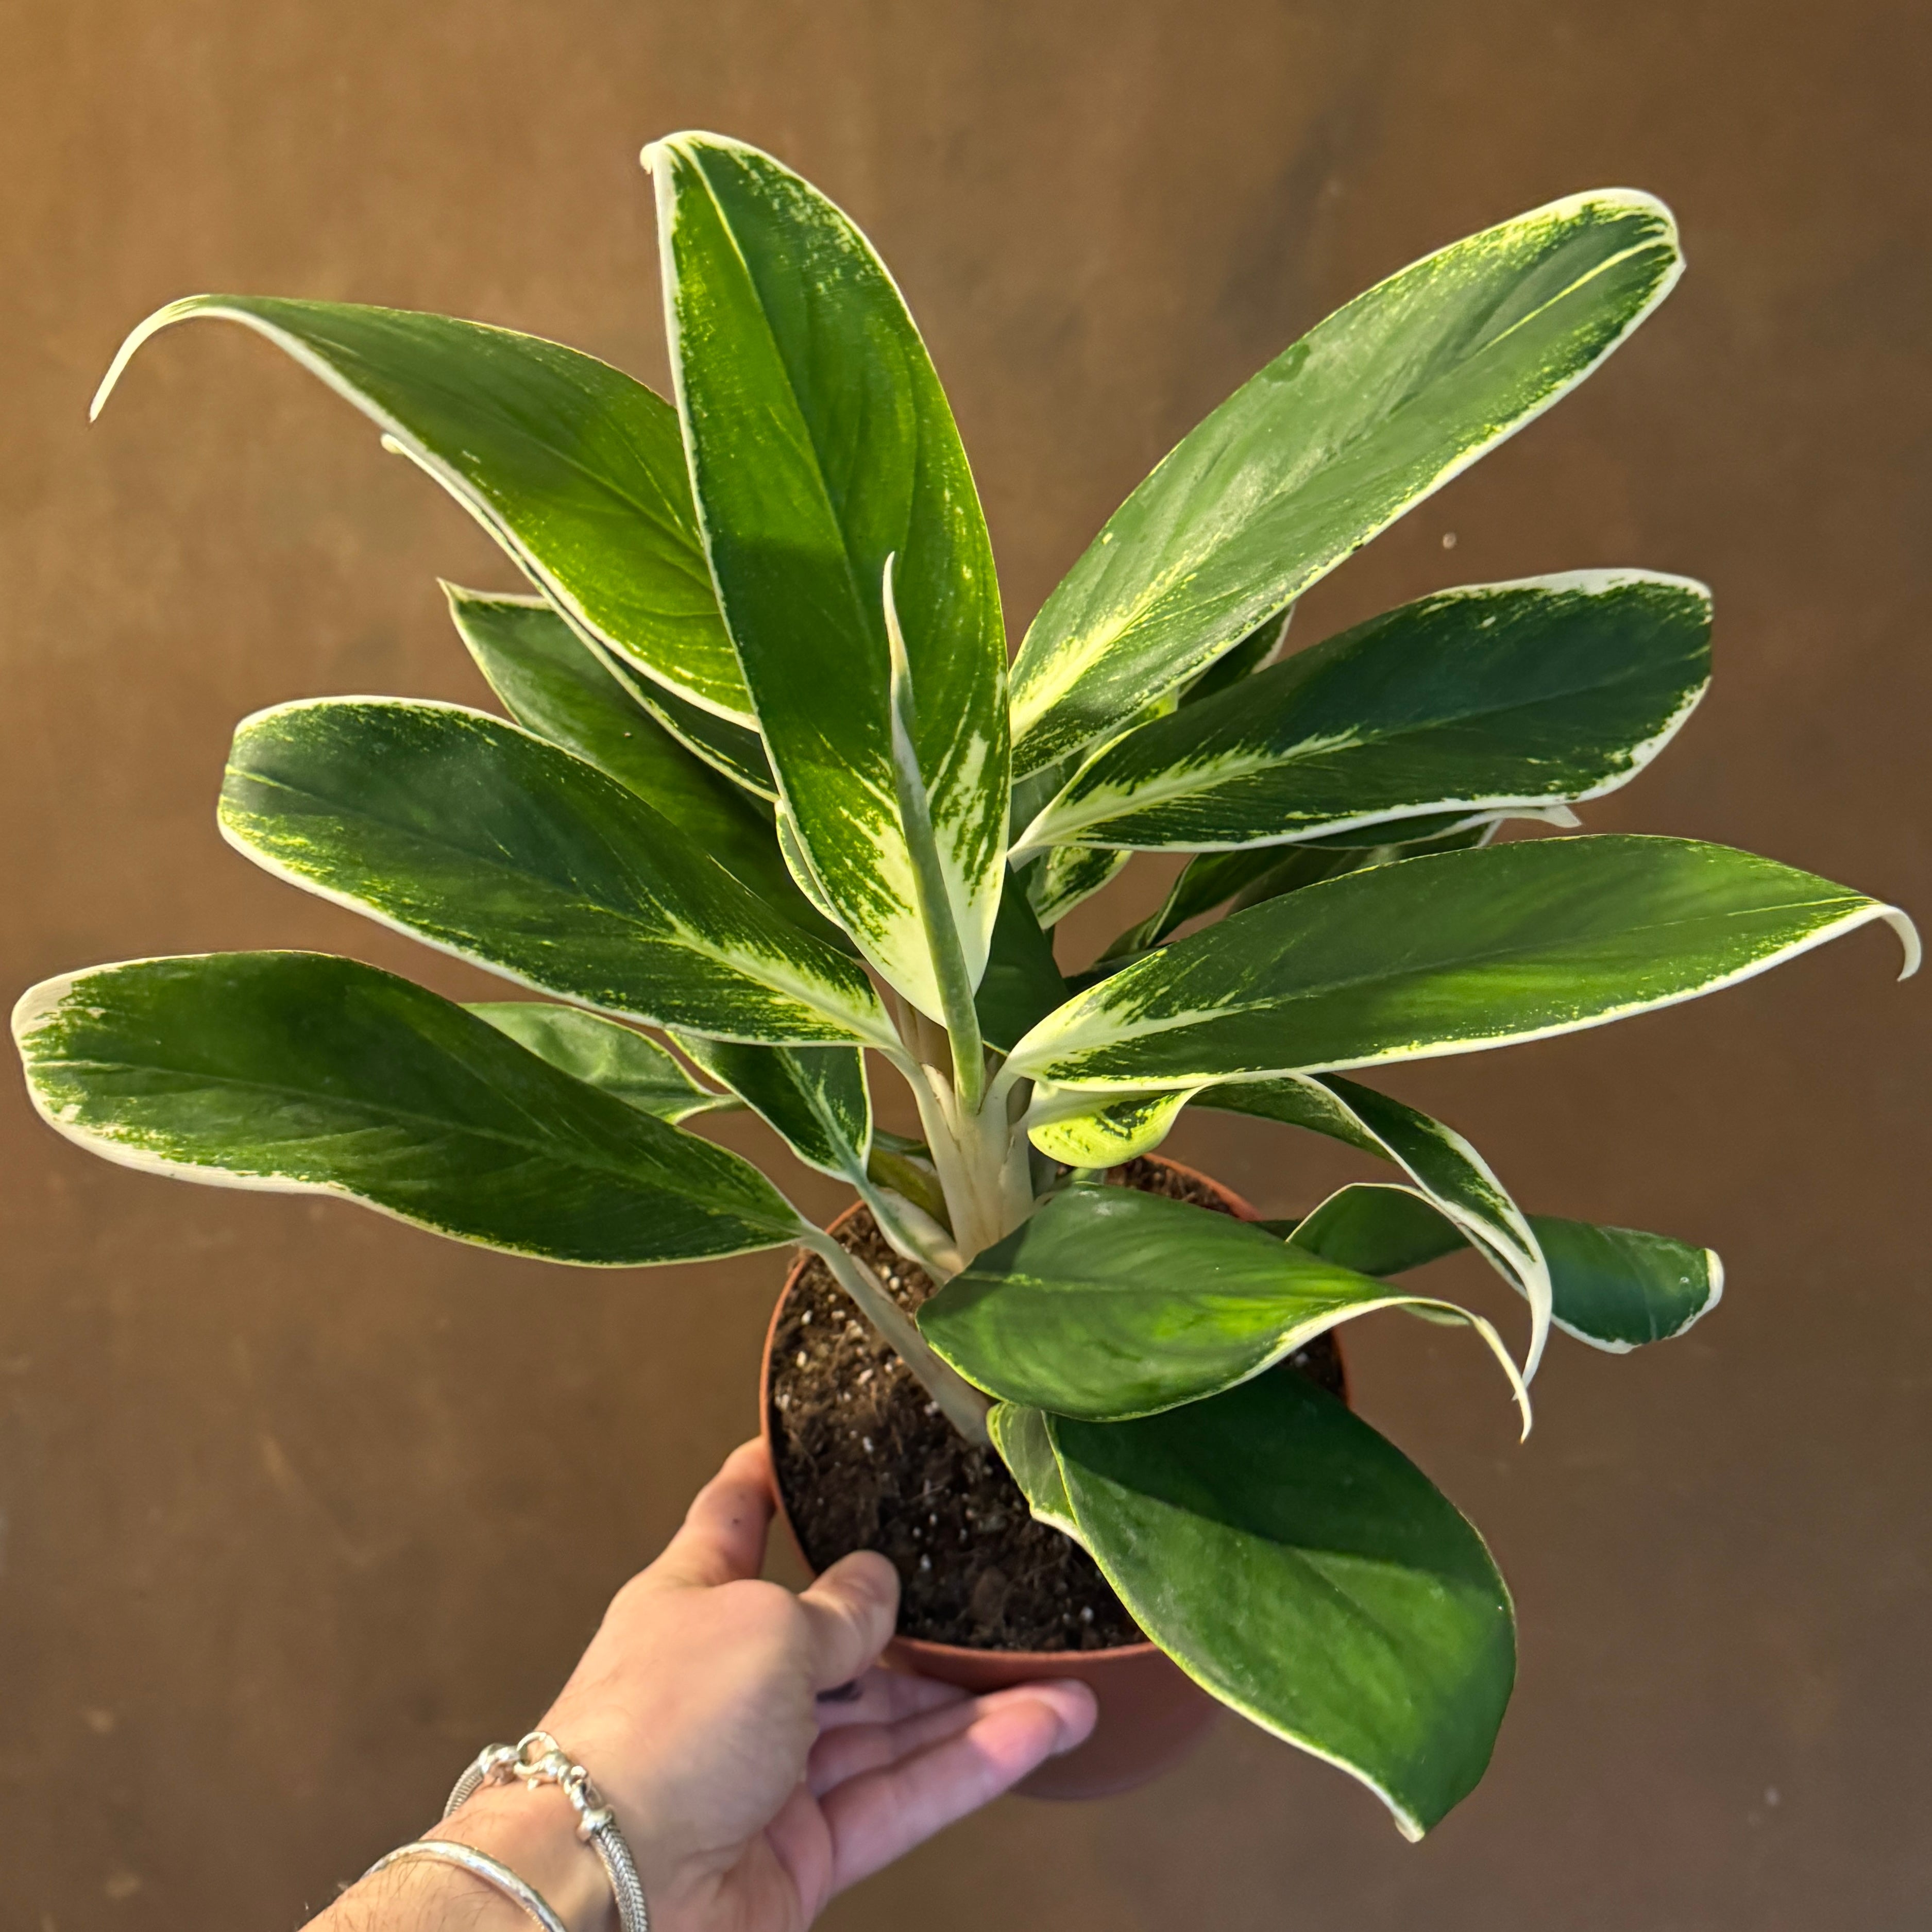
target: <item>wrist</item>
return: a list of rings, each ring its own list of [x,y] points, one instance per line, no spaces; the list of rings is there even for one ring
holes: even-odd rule
[[[608,1879],[596,1852],[577,1835],[574,1809],[561,1792],[554,1787],[490,1786],[478,1792],[428,1835],[468,1844],[500,1861],[538,1892],[572,1932],[618,1932],[618,1914]],[[448,1871],[449,1876],[491,1901],[493,1916],[476,1924],[529,1932],[529,1922],[519,1908],[483,1883],[459,1871]]]

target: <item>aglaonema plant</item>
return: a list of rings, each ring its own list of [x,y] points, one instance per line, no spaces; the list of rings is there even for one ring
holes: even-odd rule
[[[1482,1774],[1514,1676],[1510,1601],[1478,1534],[1398,1450],[1282,1359],[1339,1322],[1399,1306],[1475,1328],[1522,1402],[1552,1328],[1611,1352],[1679,1335],[1719,1298],[1718,1257],[1671,1238],[1524,1214],[1466,1140],[1359,1078],[1377,1067],[1590,1028],[1716,991],[1876,919],[1917,942],[1894,908],[1762,856],[1668,837],[1491,837],[1511,818],[1576,825],[1574,808],[1626,784],[1670,742],[1707,686],[1710,600],[1694,582],[1629,568],[1448,589],[1303,649],[1286,644],[1288,612],[1308,586],[1587,376],[1662,301],[1682,266],[1670,213],[1640,193],[1581,194],[1457,242],[1372,287],[1285,350],[1187,435],[1118,510],[1037,615],[1010,669],[995,569],[973,478],[934,368],[892,278],[849,218],[766,154],[698,133],[646,151],[658,198],[675,404],[590,356],[525,335],[437,316],[299,300],[203,295],[163,308],[128,338],[95,404],[157,330],[199,315],[242,322],[319,375],[478,518],[528,580],[523,595],[449,591],[455,626],[508,715],[390,698],[284,704],[239,725],[218,808],[223,836],[268,871],[548,998],[464,1006],[355,960],[284,951],[143,960],[86,970],[29,991],[14,1022],[35,1103],[59,1132],[116,1162],[206,1183],[342,1196],[460,1240],[566,1264],[632,1268],[794,1245],[820,1256],[958,1430],[998,1446],[1036,1515],[1084,1544],[1147,1634],[1219,1700],[1369,1784],[1412,1837],[1440,1819]],[[1102,1172],[1155,1146],[1190,1105],[1328,1136],[1388,1164],[1388,1180],[1344,1187],[1299,1222],[1255,1224],[1112,1185]],[[693,1121],[748,1107],[807,1165],[850,1183],[894,1248],[944,1286],[910,1318],[867,1266]],[[1161,908],[1068,981],[1046,932],[1138,851],[1191,854]],[[1473,1247],[1528,1304],[1520,1369],[1486,1322],[1393,1279],[1459,1246]],[[922,1140],[874,1132],[867,1057],[911,1090]]]

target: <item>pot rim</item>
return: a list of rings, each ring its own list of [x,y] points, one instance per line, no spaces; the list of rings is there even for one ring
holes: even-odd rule
[[[890,1648],[910,1660],[922,1656],[938,1658],[997,1658],[1026,1667],[1029,1675],[1044,1678],[1067,1675],[1070,1665],[1083,1670],[1114,1661],[1124,1663],[1168,1654],[1151,1640],[1089,1650],[1042,1652],[984,1648],[894,1635]],[[779,1322],[797,1279],[812,1258],[801,1253],[788,1270],[770,1319],[761,1356],[759,1382],[760,1433],[772,1463],[776,1514],[802,1558],[804,1553],[784,1495],[772,1441],[771,1360]],[[1214,1192],[1228,1202],[1236,1219],[1252,1222],[1262,1218],[1250,1202],[1215,1178],[1168,1156],[1155,1154],[1142,1156]],[[864,1208],[856,1199],[827,1225],[833,1235]]]

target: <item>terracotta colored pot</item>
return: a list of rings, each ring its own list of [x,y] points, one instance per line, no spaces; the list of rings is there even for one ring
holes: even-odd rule
[[[1017,1788],[1022,1795],[1047,1798],[1090,1798],[1122,1792],[1144,1783],[1174,1766],[1199,1740],[1222,1708],[1150,1642],[1092,1651],[1042,1652],[985,1650],[913,1639],[895,1638],[885,1653],[886,1664],[982,1694],[1041,1678],[1076,1678],[1092,1688],[1100,1706],[1096,1730],[1085,1744],[1066,1756],[1048,1760]],[[759,1383],[760,1428],[769,1450],[772,1447],[771,1355],[780,1318],[806,1262],[801,1258],[788,1274],[768,1329]],[[1164,1166],[1216,1193],[1240,1219],[1259,1218],[1252,1206],[1220,1184],[1178,1162],[1150,1156]],[[777,1511],[795,1546],[801,1549],[782,1492]],[[835,1233],[860,1210],[856,1203],[831,1225]]]

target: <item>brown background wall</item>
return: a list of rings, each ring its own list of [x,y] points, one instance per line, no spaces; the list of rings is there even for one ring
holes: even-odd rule
[[[1692,272],[1660,317],[1584,392],[1380,542],[1308,602],[1304,638],[1442,584],[1630,562],[1708,577],[1720,608],[1717,691],[1663,764],[1590,822],[1734,840],[1930,910],[1926,784],[1930,168],[1920,140],[1932,22],[1912,4],[1216,0],[934,5],[638,0],[8,0],[0,9],[0,430],[5,988],[98,959],[260,944],[340,949],[460,991],[482,980],[266,878],[219,844],[210,809],[232,720],[295,695],[366,691],[478,698],[431,580],[509,580],[466,520],[308,378],[236,331],[186,330],[150,350],[92,433],[83,406],[122,330],[164,298],[203,287],[309,294],[442,309],[550,334],[664,380],[642,140],[684,124],[719,127],[773,148],[850,207],[898,269],[950,385],[988,503],[1016,632],[1113,503],[1206,408],[1330,306],[1428,248],[1562,192],[1611,182],[1648,186],[1678,208]],[[835,1926],[1576,1930],[1918,1927],[1932,1916],[1928,1786],[1926,994],[1893,987],[1891,941],[1870,932],[1710,1004],[1507,1055],[1433,1064],[1397,1084],[1472,1135],[1532,1206],[1694,1234],[1726,1255],[1731,1296],[1694,1337],[1628,1360],[1556,1347],[1528,1448],[1465,1342],[1386,1324],[1352,1344],[1362,1402],[1484,1526],[1518,1594],[1524,1670],[1490,1780],[1423,1848],[1407,1848],[1356,1787],[1233,1722],[1160,1788],[1076,1811],[1004,1804],[835,1906]],[[8,1085],[0,1330],[0,1928],[286,1926],[427,1816],[460,1761],[538,1709],[602,1604],[752,1418],[750,1380],[776,1263],[604,1276],[475,1255],[347,1208],[178,1187],[97,1164],[38,1126]],[[1228,1124],[1186,1126],[1174,1145],[1278,1212],[1308,1204],[1340,1172],[1318,1155]],[[1090,942],[1138,910],[1132,890],[1078,926]]]

